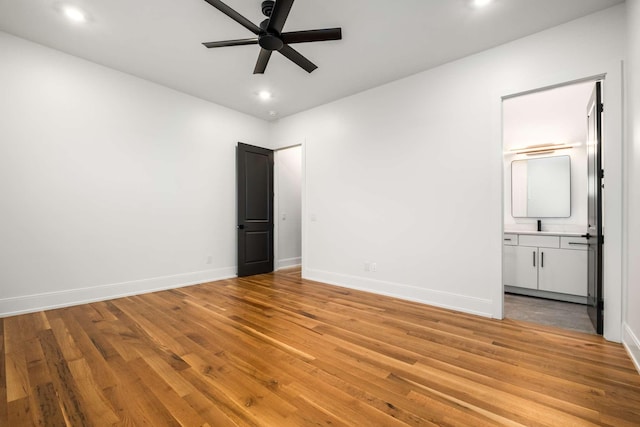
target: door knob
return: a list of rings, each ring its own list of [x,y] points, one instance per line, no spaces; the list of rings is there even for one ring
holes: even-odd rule
[[[244,228],[245,230],[245,225],[243,224],[239,225],[238,224],[237,229],[243,230]]]

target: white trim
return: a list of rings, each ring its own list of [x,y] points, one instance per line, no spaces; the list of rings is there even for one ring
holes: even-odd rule
[[[301,199],[302,204],[301,209],[301,254],[302,258],[301,263],[301,275],[304,279],[306,275],[306,265],[309,265],[309,252],[307,248],[308,232],[308,192],[308,184],[307,165],[306,161],[307,157],[308,143],[306,137],[305,137],[301,145],[302,165],[302,176]]]
[[[405,284],[374,280],[363,277],[354,276],[306,268],[305,279],[316,281],[328,284],[387,296],[467,313],[492,318],[493,301],[488,299],[476,298],[458,294],[428,289]]]
[[[0,299],[0,317],[4,317],[81,304],[170,289],[236,277],[236,267],[222,268],[140,280],[60,291]]]
[[[578,304],[587,305],[588,301],[586,296],[573,295],[560,293],[534,289],[524,288],[506,285],[504,285],[504,290],[509,293],[536,297],[559,301],[563,301]]]
[[[295,143],[297,144],[293,144],[286,146],[280,147],[273,149],[274,152],[281,151],[292,148],[297,147],[301,147],[302,145],[302,143]]]
[[[279,260],[280,228],[280,190],[279,169],[278,152],[288,149],[297,147],[301,147],[301,169],[302,173],[301,182],[301,220],[304,224],[303,208],[304,204],[304,152],[303,143],[299,143],[284,147],[273,149],[274,157],[274,168],[273,172],[274,178],[274,198],[273,205],[274,227],[273,245],[274,265],[274,270],[302,265],[302,257]],[[303,226],[301,223],[301,253],[302,251],[302,242]],[[294,262],[290,260],[298,260]]]
[[[509,99],[532,94],[550,90],[582,83],[601,81],[605,79],[606,73],[597,74],[597,75],[581,78],[576,79],[569,81],[563,82],[542,87],[502,96],[502,100],[507,100]]]
[[[274,261],[274,269],[277,271],[278,267],[280,236],[280,197],[279,174],[279,164],[277,151],[273,149],[273,158],[274,162],[273,167],[273,207],[272,212],[274,229],[273,227],[272,253]]]
[[[279,270],[285,268],[300,266],[301,265],[302,257],[294,257],[296,258],[291,258],[279,260],[276,261],[276,270]]]
[[[640,372],[640,340],[627,323],[623,323],[623,338],[622,342],[634,364],[639,374]]]

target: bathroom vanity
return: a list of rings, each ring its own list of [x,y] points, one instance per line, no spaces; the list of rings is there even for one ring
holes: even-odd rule
[[[510,162],[509,210],[504,213],[510,224],[505,223],[503,254],[503,284],[506,292],[586,304],[588,293],[588,269],[589,245],[583,233],[548,230],[549,226],[561,230],[587,230],[586,224],[582,227],[580,217],[586,219],[585,198],[575,194],[573,198],[577,205],[572,205],[572,192],[571,157],[567,155],[518,159]]]
[[[544,232],[530,232],[518,231],[504,233],[503,261],[503,282],[507,292],[586,304],[587,300],[587,276],[588,248],[587,239],[576,233]]]

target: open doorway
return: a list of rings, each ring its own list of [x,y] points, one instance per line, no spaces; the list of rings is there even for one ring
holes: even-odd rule
[[[302,168],[302,145],[297,145],[275,150],[275,199],[274,203],[275,213],[275,236],[274,249],[276,270],[301,266],[302,262]]]
[[[599,96],[600,83],[590,80],[503,98],[504,192],[504,236],[503,259],[504,311],[505,317],[566,328],[583,332],[602,333],[602,292],[601,233],[602,213],[600,136],[601,132],[601,104]]]

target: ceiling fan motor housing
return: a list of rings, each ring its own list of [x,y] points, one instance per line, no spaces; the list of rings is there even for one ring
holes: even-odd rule
[[[259,34],[258,41],[259,45],[264,49],[271,51],[280,50],[284,44],[278,33],[268,31],[268,26],[272,12],[274,7],[275,1],[271,0],[266,0],[262,2],[262,13],[268,18],[263,21],[260,24],[261,33]]]
[[[279,50],[284,46],[284,44],[277,34],[264,33],[259,35],[258,42],[262,48],[270,51]]]

